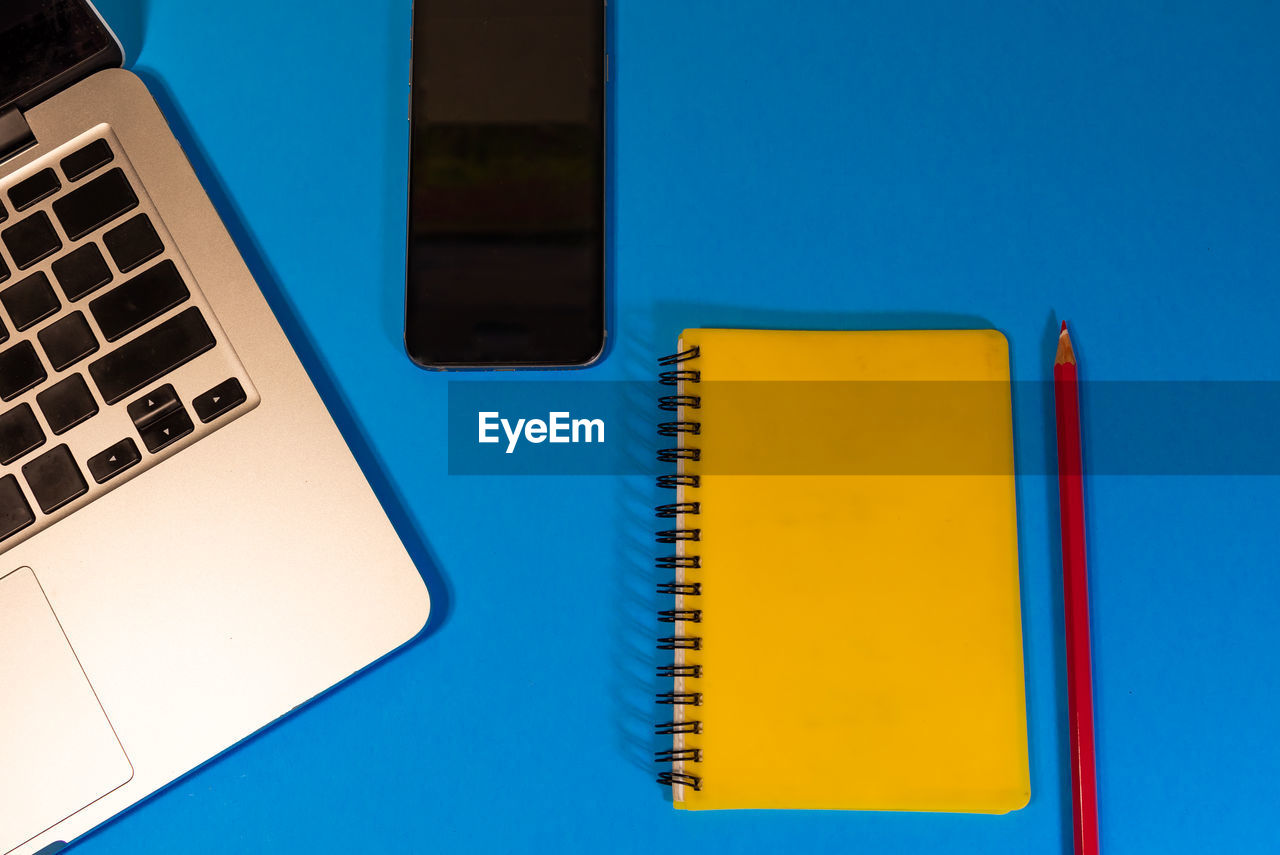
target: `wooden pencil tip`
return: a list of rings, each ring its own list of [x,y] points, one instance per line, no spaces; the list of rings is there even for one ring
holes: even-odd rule
[[[1067,328],[1066,322],[1063,321],[1061,329],[1057,351],[1055,359],[1055,364],[1076,364],[1073,348]]]

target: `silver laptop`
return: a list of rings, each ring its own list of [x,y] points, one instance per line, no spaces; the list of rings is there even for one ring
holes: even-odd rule
[[[0,5],[0,554],[0,853],[48,853],[91,829],[417,635],[430,608],[427,590],[262,296],[154,101],[138,78],[121,69],[123,53],[107,27],[84,0],[5,0]]]

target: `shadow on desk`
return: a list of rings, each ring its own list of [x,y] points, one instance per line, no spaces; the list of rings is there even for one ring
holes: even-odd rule
[[[258,243],[225,188],[218,173],[212,167],[199,140],[192,131],[181,108],[162,79],[151,69],[135,68],[134,72],[143,80],[159,105],[217,211],[298,356],[423,578],[431,595],[431,614],[425,630],[406,646],[414,646],[437,632],[447,621],[451,610],[452,594],[435,558],[393,481],[386,475],[387,467],[368,439],[341,389],[335,382],[306,329],[299,321],[277,276],[265,258]]]

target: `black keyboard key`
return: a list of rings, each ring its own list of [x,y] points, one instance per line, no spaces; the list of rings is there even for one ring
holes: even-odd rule
[[[45,442],[45,436],[30,405],[24,403],[0,415],[0,465],[7,465],[19,459]]]
[[[104,337],[109,341],[116,341],[187,300],[189,292],[173,262],[166,260],[91,301],[90,308]]]
[[[104,234],[104,242],[118,268],[122,273],[131,271],[161,254],[164,249],[164,245],[146,214],[140,214]]]
[[[9,401],[34,387],[45,380],[47,375],[33,345],[28,341],[22,341],[0,353],[0,400]]]
[[[45,169],[9,189],[9,198],[16,210],[21,211],[34,205],[57,192],[61,187],[61,183],[52,169]]]
[[[195,398],[192,403],[194,409],[197,415],[203,423],[208,423],[246,402],[246,394],[238,378],[231,378],[216,386],[209,391]]]
[[[155,453],[191,433],[194,428],[193,422],[185,410],[173,386],[167,384],[152,391],[130,404],[127,409],[128,413],[149,451]]]
[[[193,422],[185,410],[173,386],[167,384],[148,393],[128,406],[127,411],[149,451],[155,453],[191,433],[194,428]]]
[[[116,403],[214,347],[216,340],[197,307],[192,307],[160,324],[90,364],[89,370],[103,398],[108,405]]]
[[[0,324],[0,344],[2,344],[9,339],[9,333],[7,329],[1,321]]]
[[[62,248],[62,244],[47,214],[41,211],[11,226],[0,233],[2,238],[19,270],[26,269],[50,256]]]
[[[97,351],[99,347],[97,340],[82,312],[77,311],[62,318],[41,330],[38,334],[39,339],[49,362],[55,370],[60,371],[65,369]]]
[[[113,153],[108,143],[104,140],[99,139],[76,152],[64,158],[61,162],[61,166],[68,179],[74,182],[113,160]]]
[[[37,503],[45,514],[50,514],[88,492],[88,486],[66,444],[51,449],[22,467],[22,471]]]
[[[4,205],[0,203],[0,223],[3,223],[8,217],[8,213]]]
[[[15,476],[10,475],[0,478],[0,540],[5,540],[35,522],[35,516]]]
[[[78,240],[137,206],[138,199],[121,169],[115,168],[72,191],[53,203],[53,209],[64,230],[72,241]]]
[[[101,252],[95,243],[89,243],[54,261],[52,265],[53,272],[68,301],[74,302],[112,281],[112,273]]]
[[[10,277],[11,273],[7,265],[1,257],[0,260],[0,283],[4,282]]]
[[[45,273],[37,272],[14,284],[0,292],[0,300],[3,304],[17,330],[23,331],[56,313],[61,305]]]
[[[149,451],[153,453],[159,452],[168,446],[191,433],[194,429],[193,422],[185,409],[180,409],[165,417],[150,424],[145,428],[139,430],[140,435]]]
[[[102,484],[140,462],[141,456],[134,440],[127,438],[110,447],[99,454],[89,459],[87,466],[91,475],[97,483]]]
[[[181,400],[172,384],[166,384],[151,391],[128,405],[127,412],[134,425],[141,430],[153,423],[182,408]]]
[[[37,394],[37,401],[48,425],[55,435],[62,434],[96,414],[99,408],[83,377],[79,374],[74,374]]]

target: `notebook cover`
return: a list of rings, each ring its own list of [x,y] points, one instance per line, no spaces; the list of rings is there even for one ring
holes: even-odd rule
[[[677,761],[672,771],[696,776],[699,786],[673,785],[674,806],[690,810],[760,808],[845,809],[1004,813],[1025,806],[1030,798],[1019,597],[1008,344],[996,331],[825,332],[686,330],[678,349],[699,348],[697,357],[677,367],[700,372],[699,382],[680,382],[679,393],[698,397],[700,407],[680,406],[679,419],[698,424],[698,434],[679,433],[681,446],[700,448],[700,460],[680,460],[680,473],[700,476],[698,487],[679,487],[677,502],[697,502],[699,514],[681,514],[678,527],[698,530],[698,540],[677,542],[678,555],[697,555],[700,567],[676,570],[679,581],[701,583],[699,596],[677,596],[676,609],[698,610],[698,620],[675,623],[679,635],[699,638],[698,649],[676,649],[675,662],[700,666],[700,677],[676,677],[676,692],[698,692],[699,704],[673,707],[676,720],[698,720],[698,733],[676,734],[674,749],[697,749],[698,760]]]

